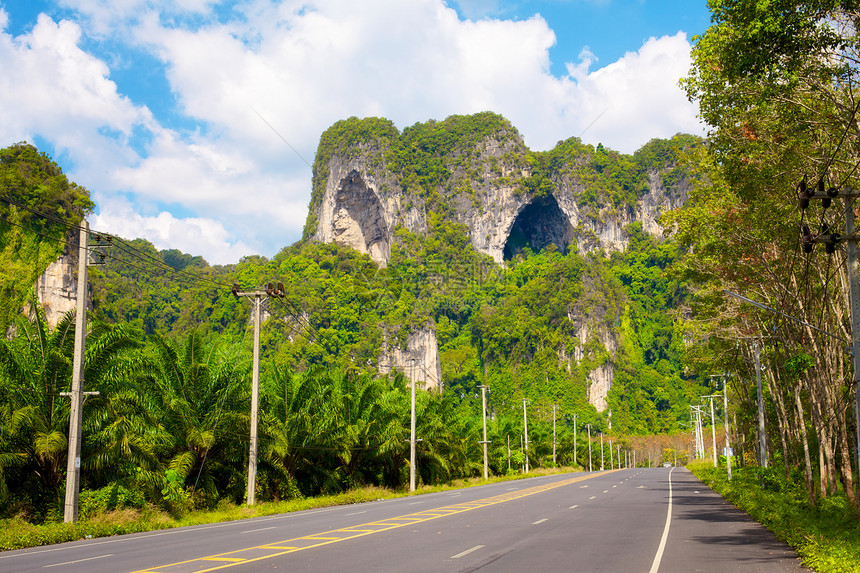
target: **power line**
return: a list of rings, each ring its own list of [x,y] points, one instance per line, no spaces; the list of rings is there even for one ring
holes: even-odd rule
[[[162,266],[167,267],[171,272],[183,274],[197,281],[208,282],[219,288],[230,288],[229,284],[213,280],[208,277],[177,268],[149,253],[146,253],[135,247],[128,241],[112,234],[91,229],[90,234],[109,238],[110,242],[116,244],[119,249],[139,260],[145,259]],[[7,197],[0,196],[0,200],[25,210],[41,218],[52,221],[73,230],[79,231],[82,226],[73,224],[54,216],[40,211]],[[39,235],[65,244],[65,239],[60,240],[52,238],[7,220],[7,222]],[[112,256],[115,260],[127,261]]]

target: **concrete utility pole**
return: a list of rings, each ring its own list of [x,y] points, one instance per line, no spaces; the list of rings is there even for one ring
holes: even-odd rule
[[[525,463],[525,473],[529,473],[529,461],[528,446],[529,442],[528,437],[527,414],[526,407],[527,400],[523,398],[524,427],[525,439],[524,443]]]
[[[589,459],[589,472],[593,471],[592,468],[592,445],[590,436],[591,436],[590,432],[591,426],[591,424],[587,424],[588,439]]]
[[[844,238],[834,234],[812,237],[807,226],[803,229],[802,243],[804,252],[808,253],[812,252],[812,243],[825,242],[825,251],[832,253],[836,243],[843,239],[847,246],[847,270],[849,285],[849,295],[850,317],[852,328],[853,371],[855,395],[855,408],[856,448],[858,471],[860,476],[860,277],[858,277],[858,256],[855,224],[854,201],[860,195],[860,191],[852,189],[840,190],[836,188],[825,190],[824,176],[818,181],[818,192],[807,187],[805,177],[800,186],[800,207],[804,210],[808,207],[810,198],[820,199],[828,204],[835,198],[839,197],[843,199],[846,233]]]
[[[486,481],[488,478],[488,447],[487,432],[486,409],[486,391],[489,387],[486,385],[481,385],[477,387],[481,389],[482,399],[482,408],[483,430],[483,440],[481,443],[483,447],[483,476]]]
[[[75,523],[78,519],[82,433],[82,410],[85,395],[97,395],[97,392],[83,392],[85,359],[87,276],[89,229],[88,222],[84,219],[81,223],[79,238],[76,310],[76,320],[71,392],[60,394],[70,396],[70,416],[67,459],[67,475],[64,508],[64,523]]]
[[[573,453],[574,457],[573,458],[574,466],[577,466],[577,414],[574,414],[573,430],[574,432],[574,449]]]
[[[556,415],[557,405],[553,403],[553,461],[553,465],[556,466]]]
[[[613,452],[613,444],[611,439],[609,442],[610,462],[610,470],[614,469]]]
[[[252,387],[250,421],[249,453],[248,474],[246,492],[246,505],[255,505],[255,500],[258,442],[259,391],[260,343],[261,315],[262,298],[267,297],[281,298],[285,297],[283,284],[279,282],[276,288],[273,283],[268,283],[266,289],[246,292],[240,291],[237,284],[233,285],[231,290],[235,297],[243,296],[253,298],[254,310],[254,340],[252,374]]]
[[[725,422],[724,424],[726,457],[727,461],[727,478],[730,482],[732,478],[732,455],[729,432],[729,421],[727,403],[727,382],[728,378],[724,373],[723,378],[724,415]]]
[[[507,456],[508,472],[510,472],[511,468],[511,458],[510,441],[510,437],[508,433],[507,438]]]
[[[855,408],[856,454],[858,466],[858,475],[860,475],[860,277],[858,277],[858,262],[857,239],[855,231],[854,200],[844,197],[844,208],[846,223],[847,262],[847,271],[849,283],[849,294],[851,314],[853,361],[853,372],[855,391]]]
[[[603,433],[600,434],[601,454],[601,463],[600,465],[601,471],[604,471],[604,448],[603,437]]]
[[[710,412],[712,432],[713,460],[713,464],[716,469],[717,466],[717,454],[715,434],[715,424],[716,422],[714,412],[714,397],[717,397],[719,395],[710,395],[706,396],[702,396],[701,399],[710,399]]]
[[[416,359],[412,359],[412,367],[410,371],[411,401],[410,436],[410,492],[414,492],[416,488],[416,384],[415,367]]]
[[[765,415],[761,376],[761,367],[759,347],[757,341],[753,341],[754,356],[755,362],[757,390],[758,412],[759,445],[760,463],[761,467],[768,467],[765,428]]]

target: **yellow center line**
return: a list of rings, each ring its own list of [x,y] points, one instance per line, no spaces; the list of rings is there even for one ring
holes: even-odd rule
[[[184,573],[188,572],[203,573],[280,556],[295,552],[407,526],[510,501],[607,474],[615,470],[610,470],[514,491],[467,503],[461,503],[432,510],[426,510],[406,515],[358,525],[309,535],[246,548],[224,553],[197,558],[138,571],[134,573]],[[200,568],[202,562],[227,562],[208,568]],[[245,558],[235,557],[240,554],[248,554]],[[317,543],[301,544],[308,541]]]

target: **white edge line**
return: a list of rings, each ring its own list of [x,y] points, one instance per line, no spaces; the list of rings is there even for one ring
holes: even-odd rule
[[[269,530],[277,528],[275,527],[277,526],[273,526],[269,527],[261,528],[256,529],[248,530],[240,532],[240,534],[244,534],[257,532]]]
[[[465,556],[486,546],[482,545],[478,545],[473,547],[455,555],[451,556],[450,559],[457,559]]]
[[[109,557],[114,555],[112,553],[103,555],[81,559],[48,565],[44,565],[43,568],[49,568],[59,566],[69,565],[99,559]]]
[[[659,569],[666,544],[671,523],[672,509],[672,489],[671,474],[674,468],[669,473],[669,498],[666,522],[656,554],[649,573],[657,573]]]
[[[91,547],[102,545],[129,542],[170,535],[174,535],[202,530],[228,527],[246,524],[251,520],[255,520],[263,522],[278,519],[296,518],[341,509],[345,506],[336,506],[315,510],[306,510],[302,512],[293,512],[243,520],[232,520],[225,522],[214,523],[191,526],[178,526],[165,529],[131,533],[116,537],[87,540],[86,546]],[[56,546],[41,546],[22,548],[0,553],[0,560],[61,551],[78,548],[82,546],[83,539],[79,539]],[[371,503],[381,503],[379,502],[367,502]],[[392,500],[383,500],[383,502]]]
[[[534,525],[540,524],[547,521],[548,519],[546,518],[544,518],[532,523]]]
[[[574,509],[578,507],[578,503],[577,505],[570,506],[569,509]]]

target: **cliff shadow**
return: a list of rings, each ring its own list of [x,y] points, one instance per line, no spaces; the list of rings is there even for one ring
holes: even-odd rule
[[[527,247],[534,252],[538,252],[551,244],[555,245],[559,251],[565,252],[573,240],[573,228],[567,216],[561,209],[556,199],[552,194],[534,199],[520,210],[512,226],[503,250],[503,260],[510,260]]]
[[[341,180],[336,193],[333,220],[333,238],[335,242],[350,246],[362,252],[369,253],[372,259],[383,264],[387,261],[390,255],[390,241],[388,224],[385,219],[383,206],[374,190],[368,185],[357,171],[353,170]]]

